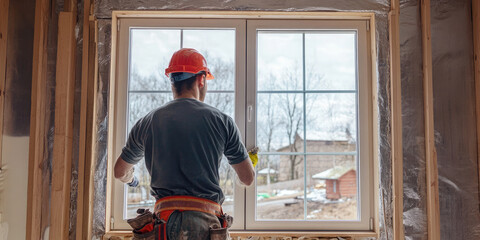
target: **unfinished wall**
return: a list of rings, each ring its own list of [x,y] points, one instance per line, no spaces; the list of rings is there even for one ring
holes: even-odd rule
[[[26,212],[27,206],[28,158],[31,91],[33,48],[34,0],[10,0],[8,22],[7,55],[4,114],[0,116],[4,121],[3,135],[0,135],[3,139],[1,153],[2,168],[0,172],[0,239],[25,239]]]
[[[472,30],[471,21],[470,0],[432,0],[432,37],[436,143],[438,155],[439,169],[442,239],[480,239],[480,223],[478,193],[477,155],[475,129]],[[94,204],[93,239],[100,239],[105,231],[106,182],[107,153],[108,92],[110,80],[111,24],[111,10],[195,10],[322,11],[367,11],[376,13],[377,29],[376,36],[377,48],[379,131],[380,148],[376,150],[380,161],[380,239],[392,239],[392,202],[390,110],[390,81],[387,13],[390,9],[390,0],[366,0],[362,1],[332,0],[318,2],[313,0],[259,1],[248,0],[238,1],[195,0],[191,1],[164,1],[146,0],[130,1],[96,0],[95,15],[99,20],[98,52],[99,64],[96,122],[97,137],[95,147]],[[400,28],[402,89],[404,175],[404,219],[406,239],[426,239],[426,204],[423,95],[422,48],[420,12],[420,0],[401,0]],[[48,153],[42,163],[43,172],[42,213],[42,233],[47,233],[50,222],[50,197],[51,161],[53,141],[54,95],[56,62],[57,16],[63,4],[62,0],[53,1],[55,14],[51,15],[48,38],[48,64],[49,116]],[[4,133],[17,136],[28,136],[28,124],[26,130],[20,124],[29,120],[15,105],[29,109],[29,94],[31,83],[31,65],[26,71],[18,67],[32,59],[30,50],[22,44],[11,50],[13,54],[25,54],[18,58],[21,64],[11,65],[14,73],[10,79],[12,84],[21,84],[21,87],[12,87],[11,102],[6,103],[10,108],[4,114],[13,117],[8,129]],[[28,157],[18,155],[13,145],[28,148],[28,138],[4,136],[3,161],[6,170],[0,174],[0,209],[3,213],[0,220],[0,231],[4,229],[5,220],[25,221],[23,217],[14,218],[6,217],[5,193],[13,189],[5,187],[9,181],[25,185],[22,179],[11,178],[10,176],[21,177],[21,169],[26,169],[25,162],[19,161]],[[75,107],[75,131],[71,186],[70,239],[74,239],[75,231],[78,160],[78,154],[81,48],[82,38],[81,29],[83,1],[78,1],[77,40],[77,55]],[[34,11],[34,0],[11,0],[11,6],[22,6],[23,11]],[[32,36],[25,36],[25,42],[34,40]],[[32,25],[27,25],[33,29],[33,19],[26,18]]]
[[[271,0],[267,1],[255,1],[251,0],[233,1],[198,0],[192,1],[158,1],[154,0],[140,1],[126,1],[96,0],[95,5],[95,15],[99,20],[99,32],[98,47],[99,65],[98,96],[99,102],[97,115],[98,119],[97,126],[98,133],[97,144],[97,151],[95,175],[94,218],[94,239],[99,239],[105,231],[105,199],[106,190],[107,134],[108,105],[107,104],[109,83],[114,80],[109,77],[110,72],[111,10],[199,10],[258,11],[345,11],[374,12],[376,16],[376,27],[378,83],[379,136],[380,148],[376,150],[380,160],[380,169],[379,178],[381,183],[380,192],[380,231],[381,239],[392,239],[392,209],[391,148],[389,82],[389,61],[388,20],[387,16],[390,6],[390,0],[374,0],[356,1],[340,0],[316,1],[312,0],[296,1],[292,0],[282,1]]]
[[[478,174],[477,159],[475,101],[473,59],[473,45],[471,7],[471,0],[456,0],[454,1],[432,1],[431,13],[432,35],[433,84],[434,94],[434,121],[438,161],[441,235],[441,239],[480,239],[480,220],[478,192]]]
[[[426,181],[425,140],[423,92],[422,34],[420,4],[420,0],[405,0],[400,2],[400,42],[401,64],[402,106],[403,154],[404,168],[403,172],[404,196],[404,219],[405,239],[427,239]]]

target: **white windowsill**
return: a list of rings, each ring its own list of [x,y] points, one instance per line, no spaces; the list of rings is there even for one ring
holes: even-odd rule
[[[373,231],[317,231],[230,231],[230,235],[233,237],[239,237],[262,236],[289,237],[309,237],[313,238],[326,237],[349,237],[354,239],[361,237],[378,237],[378,233]],[[128,239],[133,236],[131,231],[111,231],[106,233],[103,237],[104,240],[108,240],[114,237],[114,239],[124,239],[124,238]]]

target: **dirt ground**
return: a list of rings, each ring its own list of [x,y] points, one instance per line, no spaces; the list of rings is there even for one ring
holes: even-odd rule
[[[355,200],[350,199],[346,199],[342,202],[330,203],[312,202],[308,202],[307,209],[308,213],[307,214],[309,220],[352,220],[357,218],[357,204]],[[304,205],[303,200],[292,200],[290,205],[286,204],[278,205],[279,204],[262,206],[261,208],[257,208],[257,219],[304,219]]]

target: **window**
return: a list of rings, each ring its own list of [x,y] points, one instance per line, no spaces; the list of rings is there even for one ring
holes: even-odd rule
[[[234,185],[234,170],[223,160],[220,171],[220,184],[225,194],[224,211],[235,217],[232,230],[372,230],[371,219],[374,215],[373,209],[372,144],[372,98],[367,20],[309,20],[287,19],[281,20],[233,19],[171,19],[120,18],[117,42],[115,96],[113,158],[119,155],[130,129],[136,121],[150,111],[173,99],[169,81],[163,73],[173,52],[182,47],[197,48],[206,58],[208,64],[216,79],[209,82],[207,96],[205,102],[234,117],[247,147],[259,146],[261,150],[255,185],[246,189]],[[142,161],[135,172],[140,181],[140,187],[130,189],[117,181],[112,181],[112,229],[128,229],[125,219],[135,217],[135,210],[140,207],[152,207],[155,201],[149,194],[149,176]]]

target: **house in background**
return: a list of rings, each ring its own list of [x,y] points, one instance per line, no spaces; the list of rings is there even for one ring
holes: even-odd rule
[[[322,140],[322,136],[315,139],[306,139],[306,148],[307,152],[328,152],[345,153],[347,154],[331,155],[308,155],[307,158],[306,167],[307,181],[310,181],[312,175],[322,172],[337,166],[351,168],[355,167],[356,163],[355,155],[349,155],[346,153],[355,152],[356,150],[356,143],[351,138],[343,137],[338,137],[334,140]],[[278,161],[278,181],[285,181],[302,178],[304,174],[304,170],[303,155],[280,155]],[[293,144],[277,149],[277,152],[291,152],[295,149],[302,151],[304,143],[303,139],[297,135]]]
[[[331,200],[338,199],[344,197],[351,198],[356,196],[357,190],[356,183],[357,181],[356,172],[354,168],[338,166],[319,173],[312,176],[312,179],[325,180],[326,188],[326,198]]]

